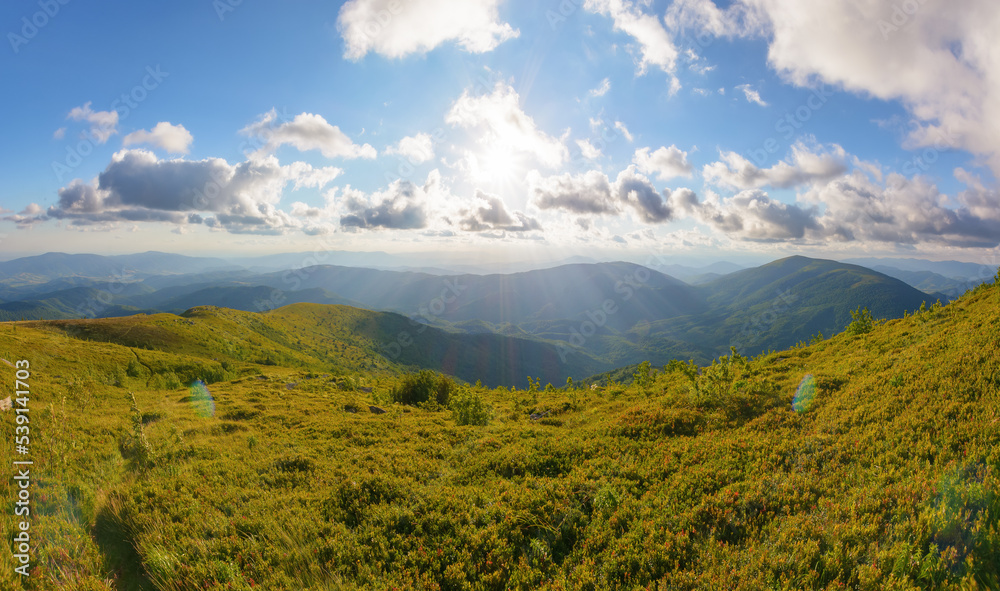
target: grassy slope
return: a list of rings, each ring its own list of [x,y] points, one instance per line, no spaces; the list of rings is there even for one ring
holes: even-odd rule
[[[940,310],[886,323],[867,335],[848,335],[750,360],[728,359],[697,372],[678,367],[657,375],[653,385],[553,392],[474,390],[495,409],[489,426],[457,426],[449,411],[391,406],[385,415],[344,412],[344,405],[384,404],[393,376],[363,378],[371,393],[336,389],[312,367],[258,366],[249,374],[211,384],[215,416],[205,416],[186,389],[150,389],[151,376],[108,378],[103,369],[154,352],[70,339],[52,328],[0,325],[0,357],[33,360],[34,498],[37,569],[24,588],[139,589],[394,589],[1000,589],[1000,499],[1000,288],[990,286]],[[218,355],[193,326],[165,315],[159,329],[137,337],[124,326],[106,338],[168,341],[189,355]],[[156,463],[146,472],[125,462],[120,446],[130,431],[126,391],[134,391]],[[792,396],[807,374],[813,376],[818,392],[807,412],[792,411]],[[11,413],[3,413],[0,444],[9,458],[13,431]],[[12,571],[7,552],[0,554],[0,587]],[[210,313],[217,334],[233,321]],[[527,414],[548,409],[550,416],[533,422]],[[2,492],[5,503],[14,496],[8,479]],[[0,517],[9,533],[11,506]]]

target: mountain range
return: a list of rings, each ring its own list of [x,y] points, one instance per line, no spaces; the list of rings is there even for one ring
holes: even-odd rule
[[[794,256],[749,269],[725,262],[698,269],[676,265],[659,267],[684,274],[689,283],[655,269],[627,262],[578,263],[508,274],[451,274],[375,269],[325,264],[262,271],[288,263],[308,264],[327,257],[284,255],[250,260],[251,269],[223,259],[152,253],[109,257],[53,253],[0,263],[0,320],[111,317],[164,312],[178,314],[203,305],[260,313],[299,303],[335,305],[388,313],[386,323],[396,325],[401,317],[411,332],[421,331],[421,349],[440,353],[461,342],[476,349],[519,359],[528,352],[549,364],[515,363],[507,375],[499,368],[485,376],[488,382],[510,385],[531,371],[537,376],[570,375],[577,378],[646,360],[662,365],[672,359],[691,359],[703,363],[734,348],[747,355],[784,347],[841,331],[851,320],[851,312],[866,306],[876,318],[896,318],[939,299],[947,303],[957,287],[929,271],[909,271],[883,266],[884,272],[853,264]],[[405,365],[427,366],[410,351],[399,361]],[[395,352],[405,330],[381,344]],[[907,278],[940,291],[922,291],[903,280]],[[466,367],[474,362],[463,357],[456,366]],[[369,252],[364,258],[392,261]],[[443,369],[444,357],[431,367]]]

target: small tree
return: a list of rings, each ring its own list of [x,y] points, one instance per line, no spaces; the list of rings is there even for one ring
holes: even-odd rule
[[[462,388],[450,401],[449,407],[453,414],[454,419],[458,425],[472,425],[483,426],[489,423],[493,415],[493,408],[485,402],[478,392]]]
[[[859,335],[869,333],[875,327],[876,323],[867,307],[862,308],[860,307],[856,310],[851,312],[852,318],[852,322],[847,326],[846,331],[849,335]]]
[[[652,385],[653,381],[650,371],[650,361],[644,361],[639,366],[633,376],[634,383],[642,390],[644,390]]]
[[[130,415],[132,430],[122,439],[121,450],[122,454],[133,468],[143,471],[152,466],[154,458],[152,449],[144,433],[142,416],[132,391],[126,395],[126,399],[130,404]]]

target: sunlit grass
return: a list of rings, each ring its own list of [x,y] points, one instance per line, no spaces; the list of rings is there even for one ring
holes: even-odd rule
[[[216,309],[116,320],[0,324],[0,358],[32,360],[34,572],[26,581],[14,575],[9,552],[0,553],[0,587],[18,589],[542,589],[999,589],[1000,505],[1000,288],[984,287],[945,307],[754,359],[731,354],[704,368],[675,363],[630,385],[611,384],[595,389],[490,389],[459,384],[447,395],[410,406],[392,402],[406,384],[370,344],[350,341],[350,312],[325,315],[322,306],[307,309],[315,324],[257,323],[253,315]],[[3,531],[13,532],[13,488],[4,482]],[[4,457],[12,457],[13,421],[4,412],[0,437]],[[149,463],[135,461],[135,442],[144,439],[150,447]],[[206,412],[201,386],[211,394],[215,414]],[[302,318],[286,309],[275,318]]]

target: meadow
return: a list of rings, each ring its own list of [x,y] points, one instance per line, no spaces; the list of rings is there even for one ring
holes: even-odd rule
[[[0,323],[0,358],[31,362],[32,568],[28,578],[15,574],[11,552],[0,552],[0,588],[36,590],[341,589],[918,590],[1000,589],[1000,284],[980,286],[945,307],[935,306],[883,323],[860,312],[843,333],[748,359],[735,350],[705,366],[677,360],[657,369],[643,363],[625,378],[547,385],[525,375],[523,386],[491,388],[434,374],[418,374],[377,354],[377,340],[352,340],[348,316],[304,330],[295,320],[329,307],[284,308],[261,315],[212,308],[123,319]],[[13,543],[15,484],[5,478],[1,519],[8,548]],[[2,457],[14,458],[14,414],[0,413]],[[14,371],[2,364],[0,375],[13,385]]]

